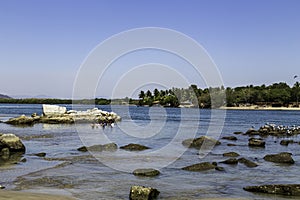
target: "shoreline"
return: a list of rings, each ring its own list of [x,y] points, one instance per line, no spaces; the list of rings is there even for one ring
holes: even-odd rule
[[[34,193],[30,192],[14,191],[4,190],[0,190],[0,200],[39,200],[43,199],[48,200],[74,200],[76,199],[70,196],[60,195],[41,193]]]
[[[227,110],[267,110],[288,111],[300,111],[300,106],[299,108],[293,107],[266,107],[254,106],[250,106],[234,107],[229,107],[223,106],[218,109]]]

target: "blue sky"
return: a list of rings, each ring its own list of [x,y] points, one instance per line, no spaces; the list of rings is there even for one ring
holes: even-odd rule
[[[300,1],[296,0],[250,0],[206,0],[168,0],[163,1],[155,0],[151,1],[131,0],[89,0],[85,1],[73,0],[0,0],[0,93],[11,95],[28,95],[33,96],[42,94],[62,98],[68,98],[72,96],[73,85],[78,69],[91,50],[101,42],[113,35],[129,29],[144,27],[160,27],[173,29],[183,33],[194,39],[205,48],[218,67],[225,85],[232,87],[250,84],[259,85],[282,81],[293,84],[293,76],[296,74],[300,75]],[[98,96],[107,96],[107,91],[99,91]]]

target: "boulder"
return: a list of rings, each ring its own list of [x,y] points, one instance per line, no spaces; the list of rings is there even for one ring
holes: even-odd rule
[[[29,126],[34,124],[36,120],[34,118],[25,116],[26,115],[21,115],[20,117],[12,118],[11,118],[7,121],[5,123],[13,125],[29,125]]]
[[[200,149],[203,144],[210,146],[219,145],[222,143],[220,142],[219,141],[214,139],[207,136],[201,136],[201,137],[193,139],[187,139],[182,142],[183,145],[187,147],[192,148]]]
[[[222,139],[236,141],[237,139],[237,137],[233,136],[224,136],[226,137],[222,137]]]
[[[268,185],[252,186],[244,187],[243,189],[250,192],[254,192],[263,193],[280,195],[293,196],[300,196],[300,184],[285,184],[287,185],[282,184],[278,184],[276,185]]]
[[[248,141],[248,146],[255,147],[265,147],[265,141],[263,139],[257,138],[250,138]]]
[[[43,113],[45,116],[52,115],[61,115],[66,113],[67,111],[66,107],[59,106],[55,105],[50,105],[44,104],[42,105],[43,109]]]
[[[294,161],[291,155],[293,154],[286,152],[281,152],[283,153],[274,154],[270,154],[265,156],[264,159],[265,160],[271,162],[277,163],[281,163],[294,164]]]
[[[280,145],[288,146],[291,142],[291,144],[294,143],[294,140],[281,140]]]
[[[245,134],[246,135],[260,135],[260,132],[252,128],[248,130]]]
[[[256,167],[259,166],[255,163],[245,158],[240,158],[239,157],[238,162],[243,164],[250,168]]]
[[[151,148],[148,147],[143,145],[130,143],[130,144],[120,147],[120,149],[128,150],[129,151],[141,151],[146,150]]]
[[[2,134],[0,137],[0,150],[2,150],[4,148],[8,148],[10,152],[25,152],[25,147],[23,143],[21,142],[20,138],[13,134]]]
[[[222,163],[227,164],[234,165],[238,164],[238,160],[235,158],[231,158],[224,161],[219,162]]]
[[[158,170],[150,168],[145,168],[147,169],[137,169],[133,171],[133,174],[136,176],[147,176],[149,177],[158,176],[160,173]]]
[[[181,168],[184,170],[191,171],[202,171],[214,169],[216,168],[216,164],[214,164],[207,162],[203,162],[201,163],[200,163],[192,165],[185,167]]]
[[[160,192],[157,189],[149,187],[141,186],[132,186],[130,190],[129,199],[130,200],[153,200],[157,198]]]
[[[226,152],[228,153],[224,153],[223,156],[226,157],[236,157],[240,156],[238,153],[234,152]]]

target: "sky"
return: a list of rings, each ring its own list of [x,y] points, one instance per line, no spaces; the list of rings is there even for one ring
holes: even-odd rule
[[[170,29],[180,32],[195,40],[204,48],[218,68],[225,87],[233,87],[252,84],[254,85],[269,84],[282,81],[291,85],[297,80],[293,79],[294,75],[300,75],[300,1],[296,0],[181,0],[155,0],[149,1],[133,0],[5,0],[0,0],[0,93],[17,97],[44,95],[57,98],[71,98],[73,94],[74,84],[83,63],[97,45],[114,35],[127,30],[146,27],[158,27]],[[100,81],[95,92],[96,97],[107,97],[111,95],[110,90],[112,85],[116,85],[118,78],[130,71],[130,59],[148,58],[139,60],[138,64],[157,62],[162,55],[156,56],[154,52],[147,52],[142,55],[137,54],[134,58],[123,59],[124,63],[115,64],[115,67],[107,71],[106,78]],[[193,72],[184,75],[188,82],[205,87],[204,81],[193,77]],[[181,67],[175,67],[181,74],[189,71],[183,62]],[[181,86],[170,76],[166,75],[162,77],[177,86]],[[167,62],[170,56],[166,55],[162,60],[172,67],[175,62]],[[125,86],[122,95],[132,95],[137,91],[127,91]],[[145,74],[141,74],[140,78],[147,77],[147,69]],[[114,77],[115,82],[109,78]],[[137,86],[137,90],[143,86]],[[121,67],[126,64],[126,68]]]

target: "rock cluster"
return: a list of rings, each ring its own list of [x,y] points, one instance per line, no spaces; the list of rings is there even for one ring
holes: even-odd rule
[[[262,126],[257,130],[256,130],[252,128],[248,130],[245,134],[248,135],[252,135],[269,136],[280,136],[282,137],[287,136],[291,136],[300,134],[300,126],[295,126],[297,125],[291,126],[287,126],[272,124],[268,124],[268,123],[263,126]]]
[[[153,200],[157,198],[160,192],[157,189],[149,187],[141,186],[132,186],[130,190],[129,199],[132,200]]]
[[[276,185],[268,185],[252,186],[244,187],[243,189],[250,192],[256,192],[261,193],[274,194],[292,196],[300,196],[300,185],[298,184],[290,184],[282,185],[284,184],[280,184]]]

